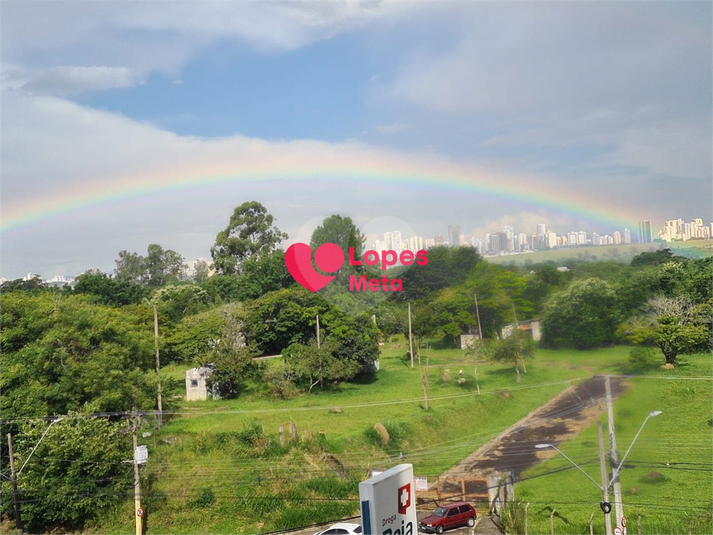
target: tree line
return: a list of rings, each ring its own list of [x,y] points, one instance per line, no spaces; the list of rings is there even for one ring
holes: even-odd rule
[[[471,247],[430,249],[427,266],[391,268],[386,274],[403,280],[403,292],[348,292],[349,275],[368,273],[368,266],[343,265],[334,282],[314,294],[297,285],[287,271],[281,246],[286,237],[262,204],[253,201],[238,205],[211,248],[212,263],[198,263],[191,274],[182,255],[157,244],[149,245],[146,255],[121,250],[113,274],[89,270],[78,277],[73,288],[47,289],[39,280],[7,282],[0,287],[1,321],[0,343],[3,431],[18,437],[16,452],[29,452],[48,424],[32,419],[74,414],[59,426],[68,437],[42,442],[36,455],[50,459],[91,458],[92,433],[103,433],[107,452],[126,451],[130,440],[124,420],[110,415],[138,409],[156,411],[155,343],[159,347],[161,363],[213,364],[212,386],[223,398],[238,397],[248,390],[264,396],[290,397],[373,372],[381,340],[408,332],[408,302],[411,307],[411,327],[416,350],[425,342],[457,348],[461,334],[477,333],[488,342],[481,345],[482,355],[518,366],[532,353],[532,344],[518,334],[505,338],[502,328],[517,321],[540,318],[543,346],[584,350],[622,342],[646,350],[636,358],[649,359],[651,348],[658,348],[665,362],[673,365],[679,354],[710,349],[713,264],[710,257],[689,260],[665,250],[637,255],[630,263],[566,261],[560,265],[545,263],[520,267],[489,264]],[[121,463],[77,466],[66,474],[59,460],[56,465],[29,463],[22,475],[28,530],[39,532],[58,526],[75,530],[109,503],[107,496],[123,494],[129,477]],[[310,244],[313,250],[323,243],[336,243],[347,253],[351,246],[361,258],[366,238],[348,217],[333,214],[314,231]],[[163,378],[164,409],[171,408],[183,386]],[[52,502],[45,500],[49,489],[76,489],[67,480],[94,482],[81,488],[82,499],[56,491]],[[283,365],[266,367],[254,356],[283,354]],[[160,337],[154,340],[154,306],[158,315]],[[98,413],[108,416],[99,420],[80,417]],[[2,441],[2,455],[7,455],[7,445]],[[7,499],[2,512],[10,513]],[[78,436],[89,437],[84,445]]]

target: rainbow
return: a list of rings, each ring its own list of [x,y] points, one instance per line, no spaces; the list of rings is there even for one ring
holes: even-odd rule
[[[3,206],[0,232],[7,233],[108,206],[130,203],[175,192],[193,192],[201,189],[237,185],[259,184],[262,189],[284,190],[286,185],[318,185],[361,184],[427,190],[435,188],[443,192],[475,194],[486,199],[514,202],[533,209],[544,209],[574,216],[580,219],[620,229],[626,228],[635,229],[639,220],[648,218],[632,209],[618,206],[609,198],[604,199],[582,194],[574,188],[542,191],[537,180],[531,177],[503,176],[469,165],[415,158],[408,160],[372,151],[348,152],[342,155],[336,150],[320,161],[307,164],[290,150],[287,155],[276,158],[259,158],[237,163],[232,159],[205,166],[169,166],[156,170],[89,181],[61,193],[38,197]]]

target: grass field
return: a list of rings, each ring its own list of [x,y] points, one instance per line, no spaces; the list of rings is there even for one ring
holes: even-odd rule
[[[260,533],[345,517],[358,512],[358,482],[366,477],[369,468],[387,468],[403,460],[414,465],[415,474],[433,479],[561,391],[572,381],[598,373],[633,374],[630,391],[615,405],[619,447],[622,454],[649,410],[660,409],[666,412],[649,422],[629,457],[638,464],[621,472],[627,514],[644,516],[644,525],[663,529],[676,511],[685,511],[694,520],[705,504],[711,505],[711,356],[681,357],[682,365],[664,375],[656,365],[636,370],[628,364],[628,347],[583,352],[538,350],[519,385],[511,367],[486,363],[477,364],[481,395],[476,394],[473,360],[465,357],[463,350],[424,350],[421,363],[429,362],[429,411],[424,410],[424,396],[418,369],[405,360],[405,343],[398,341],[383,347],[380,371],[374,379],[345,384],[283,401],[253,392],[234,400],[180,403],[177,412],[160,431],[145,439],[151,453],[148,465],[142,469],[148,533]],[[557,533],[588,533],[587,521],[600,499],[595,486],[576,470],[552,471],[565,467],[561,459],[553,458],[527,475],[533,478],[516,485],[516,497],[530,502],[530,532],[549,532],[549,506],[558,509]],[[589,429],[562,448],[597,477],[596,428]],[[98,533],[133,533],[133,504],[128,500],[92,530]],[[296,428],[299,440],[280,445],[278,430],[282,424],[288,433],[291,421]],[[392,438],[386,447],[375,439],[373,425],[382,422]],[[672,470],[661,465],[666,462],[691,463],[698,471]],[[166,367],[164,374],[181,381],[186,367]],[[693,527],[693,533],[711,533],[709,515],[702,529]],[[467,380],[461,387],[456,381],[461,368]],[[707,376],[707,382],[684,379],[692,376]],[[648,478],[651,471],[661,472],[662,478]],[[443,381],[444,370],[450,370],[451,381]]]
[[[661,248],[669,248],[677,255],[689,257],[697,257],[703,255],[710,255],[713,247],[713,240],[693,240],[684,242],[673,242],[661,245],[657,243],[647,244],[628,244],[601,246],[593,246],[570,249],[563,249],[490,257],[486,257],[487,261],[495,264],[516,265],[523,265],[547,262],[562,262],[569,259],[590,261],[605,260],[629,263],[634,256],[643,252],[655,251]]]

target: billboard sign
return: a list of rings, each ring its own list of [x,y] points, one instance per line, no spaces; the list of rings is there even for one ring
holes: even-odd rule
[[[417,535],[417,521],[414,490],[413,468],[411,464],[401,464],[358,484],[361,506],[363,535]]]

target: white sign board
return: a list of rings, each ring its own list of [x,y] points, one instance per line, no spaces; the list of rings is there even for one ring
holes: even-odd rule
[[[143,464],[147,462],[148,456],[147,446],[141,445],[136,447],[134,454],[134,458],[137,464]]]
[[[419,491],[428,491],[428,487],[427,478],[425,477],[417,477],[415,478],[415,482],[416,490]]]
[[[367,480],[359,483],[359,490],[363,535],[417,535],[418,531],[414,487],[413,468],[411,464],[401,464]]]

